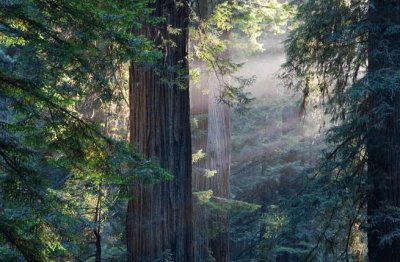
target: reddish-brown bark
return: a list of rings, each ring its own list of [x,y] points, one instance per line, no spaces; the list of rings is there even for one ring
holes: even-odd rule
[[[144,25],[140,33],[154,40],[156,44],[162,44],[162,38],[173,40],[177,47],[168,46],[163,51],[165,56],[163,62],[157,66],[148,66],[132,63],[130,71],[130,134],[132,142],[137,146],[138,151],[149,157],[157,157],[161,166],[169,170],[174,177],[172,181],[162,183],[147,187],[138,185],[133,188],[133,199],[129,202],[128,209],[126,234],[128,253],[128,261],[156,261],[168,258],[177,261],[187,262],[193,260],[191,165],[190,115],[188,80],[179,76],[187,77],[187,41],[188,7],[187,3],[177,4],[177,1],[157,0],[154,4],[154,15],[166,17],[166,23],[156,27],[152,25]],[[170,35],[167,29],[168,24],[181,30],[180,35]],[[180,79],[179,85],[175,82]],[[168,68],[173,70],[164,71]]]

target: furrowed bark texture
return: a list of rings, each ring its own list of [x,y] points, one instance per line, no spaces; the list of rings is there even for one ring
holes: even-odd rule
[[[392,80],[400,70],[400,33],[386,29],[400,24],[400,2],[395,0],[370,0],[369,18],[371,23],[377,26],[369,35],[369,61],[368,70],[373,88],[373,92],[369,98],[369,110],[371,122],[367,144],[368,162],[368,175],[370,190],[368,194],[368,214],[369,218],[368,239],[368,253],[369,261],[400,261],[400,242],[398,237],[386,242],[382,242],[383,237],[399,229],[399,223],[388,218],[398,216],[398,212],[390,208],[400,208],[400,101],[399,80],[393,82],[375,79],[379,76],[385,76]],[[374,111],[383,105],[389,109],[389,114],[379,115]]]
[[[157,69],[153,66],[146,66],[132,63],[130,70],[130,105],[131,141],[137,145],[137,149],[147,157],[157,157],[162,167],[170,171],[174,177],[172,181],[162,183],[147,187],[138,185],[133,188],[134,198],[128,204],[127,226],[126,231],[128,254],[128,261],[178,261],[187,262],[193,261],[193,252],[191,170],[191,147],[189,91],[187,78],[188,72],[186,57],[187,53],[188,4],[183,2],[164,0],[157,0],[154,4],[154,16],[164,16],[167,20],[165,24],[155,26],[149,25],[144,25],[140,33],[154,40],[158,44],[163,43],[161,38],[173,40],[177,47],[169,46],[163,49],[165,57],[163,62]],[[182,31],[179,35],[170,35],[167,29],[167,24]],[[177,85],[178,76],[184,76],[183,82],[185,89]],[[179,68],[180,73],[176,70],[169,70],[174,67]]]
[[[209,94],[202,94],[198,89],[193,88],[191,109],[192,116],[198,120],[198,128],[192,135],[195,151],[202,149],[206,154],[205,159],[199,162],[194,164],[193,181],[193,192],[212,190],[213,196],[221,198],[229,198],[230,186],[229,178],[230,174],[231,148],[231,114],[229,106],[218,102],[217,99],[221,94],[221,87],[219,81],[215,75],[216,72],[210,72],[203,68],[200,81],[201,88],[208,88]],[[228,261],[229,255],[229,220],[227,215],[224,211],[220,212],[216,212],[207,207],[203,206],[194,199],[194,224],[195,246],[195,261],[210,261],[214,260],[220,262]],[[195,3],[197,3],[197,14],[200,19],[205,20],[212,15],[215,6],[223,2],[219,0],[200,0]],[[217,173],[212,177],[205,177],[205,170],[216,171]],[[228,39],[229,31],[223,37]],[[229,58],[229,51],[223,55]]]
[[[206,153],[207,149],[208,127],[208,94],[203,93],[200,89],[192,85],[190,89],[191,105],[191,116],[196,123],[196,127],[192,131],[192,138],[193,154],[201,150]],[[193,199],[193,222],[194,244],[194,257],[195,261],[208,261],[211,256],[209,246],[208,220],[209,214],[208,208],[203,206],[198,202],[196,196]],[[205,173],[208,165],[207,162],[207,156],[199,161],[193,164],[192,173],[192,186],[193,192],[204,191],[205,189],[198,186],[200,180],[205,179]],[[204,74],[206,68],[202,68],[200,76],[200,88],[205,88],[208,84],[208,74]]]
[[[198,162],[193,164],[192,181],[193,192],[199,192],[212,190],[214,198],[229,198],[230,186],[231,136],[231,112],[228,106],[217,101],[221,94],[221,87],[219,81],[215,75],[217,72],[209,71],[201,61],[194,60],[193,64],[193,68],[200,67],[200,89],[193,86],[191,88],[191,116],[196,119],[197,125],[192,134],[193,152],[194,153],[201,149],[206,154],[205,158]],[[193,212],[195,251],[195,261],[228,261],[229,249],[229,220],[226,212],[217,212],[202,204],[194,197],[193,208]],[[195,10],[200,20],[207,20],[211,15],[216,5],[223,1],[217,0],[200,0],[195,2]],[[207,177],[207,171],[217,171],[215,177]],[[223,55],[229,58],[229,51]],[[208,94],[203,92],[208,89]]]
[[[227,104],[216,102],[220,94],[219,86],[211,84],[210,87],[208,133],[207,154],[209,157],[209,169],[217,171],[216,175],[210,178],[210,187],[214,194],[214,196],[225,198],[229,198],[230,186],[229,180],[230,174],[231,150],[231,115],[229,106]],[[216,221],[218,226],[218,230],[215,236],[211,238],[210,246],[214,257],[216,261],[227,262],[229,257],[229,222],[228,215],[224,213],[216,214]]]
[[[203,149],[207,157],[198,163],[194,164],[193,181],[193,192],[212,190],[215,197],[229,198],[229,194],[230,186],[229,181],[231,149],[231,129],[230,108],[225,104],[217,102],[217,99],[220,95],[220,88],[217,80],[204,73],[201,80],[201,84],[208,86],[209,94],[205,95],[197,90],[192,93],[192,115],[198,119],[198,129],[193,136],[193,143],[196,150]],[[217,261],[228,261],[229,249],[229,238],[228,234],[229,228],[229,223],[227,215],[223,212],[220,215],[194,201],[194,208],[195,261],[206,261],[211,259],[211,255]],[[218,171],[213,177],[207,177],[204,170]]]

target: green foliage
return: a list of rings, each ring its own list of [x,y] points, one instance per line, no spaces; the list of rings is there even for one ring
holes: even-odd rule
[[[225,212],[236,213],[245,211],[248,212],[256,212],[260,207],[260,205],[250,203],[231,199],[227,199],[219,197],[214,196],[212,190],[208,190],[206,191],[202,191],[194,192],[193,194],[196,198],[199,204],[208,206],[214,212]]]
[[[99,126],[83,116],[77,107],[90,96],[98,96],[103,101],[111,101],[116,98],[113,91],[115,73],[121,65],[131,59],[151,63],[160,57],[159,52],[155,51],[151,42],[142,37],[131,35],[131,30],[140,26],[140,22],[149,18],[151,11],[147,7],[148,1],[120,1],[116,2],[91,0],[85,1],[9,0],[0,2],[0,173],[0,260],[23,255],[28,261],[71,260],[80,252],[80,248],[87,249],[85,241],[92,227],[93,198],[99,185],[118,188],[122,192],[130,185],[137,182],[152,183],[171,177],[153,161],[145,159],[133,151],[131,146],[123,141],[116,141],[103,135]]]
[[[345,99],[350,98],[346,93],[349,89],[365,72],[367,60],[367,34],[370,25],[365,20],[368,8],[367,1],[333,1],[307,1],[300,5],[293,24],[299,24],[290,34],[286,41],[286,51],[288,56],[282,76],[286,81],[288,87],[300,90],[304,93],[304,104],[326,105],[327,112],[331,113],[334,121],[341,119],[348,108],[343,104],[352,102]],[[333,30],[325,30],[329,27]]]
[[[225,31],[232,30],[233,33],[232,38],[238,41],[233,42],[234,48],[248,54],[259,52],[264,50],[263,45],[258,42],[258,40],[264,32],[283,33],[288,19],[292,13],[291,6],[286,3],[281,3],[275,0],[253,0],[249,1],[235,0],[230,1],[226,1],[216,6],[210,21],[218,30]],[[240,41],[242,38],[246,39],[246,42]],[[244,44],[246,46],[241,46],[240,44]],[[236,42],[240,45],[234,43]]]
[[[190,31],[190,38],[192,46],[190,57],[193,61],[202,63],[209,73],[213,74],[218,82],[220,87],[219,101],[226,103],[232,106],[245,105],[252,101],[251,95],[244,90],[255,82],[255,77],[245,78],[235,75],[243,64],[236,62],[236,60],[244,57],[264,50],[262,45],[258,41],[264,32],[269,32],[282,33],[286,26],[286,22],[292,11],[290,5],[281,3],[275,0],[253,0],[249,1],[233,0],[227,1],[221,1],[214,4],[209,4],[205,7],[196,5],[196,2],[193,3],[195,12],[192,15],[192,27]],[[206,9],[206,14],[202,14],[202,9]],[[195,68],[191,71],[199,69]]]
[[[318,132],[319,127],[314,123],[320,118],[319,114],[309,115],[301,120],[299,116],[299,104],[292,101],[294,96],[276,95],[254,101],[245,112],[236,112],[233,116],[232,137],[234,154],[233,159],[231,186],[235,199],[261,205],[257,212],[239,212],[231,217],[231,238],[237,247],[230,258],[234,261],[240,261],[253,259],[263,261],[287,260],[302,261],[304,257],[312,246],[313,230],[319,226],[313,219],[310,202],[298,209],[294,209],[289,203],[293,200],[299,200],[299,195],[308,181],[307,177],[318,159],[319,150],[325,146],[321,142],[321,136]]]
[[[387,103],[378,102],[376,107],[370,108],[369,99],[384,90],[385,94],[394,93],[390,89],[398,85],[396,74],[386,74],[381,71],[377,74],[367,71],[369,51],[380,52],[368,46],[368,37],[371,32],[376,32],[381,25],[373,24],[368,20],[369,1],[321,1],[310,0],[299,3],[294,23],[298,26],[289,34],[286,44],[287,59],[282,75],[288,86],[303,92],[303,109],[309,106],[322,108],[330,118],[330,127],[327,133],[326,140],[329,146],[325,152],[319,168],[304,176],[305,186],[298,198],[291,200],[287,207],[296,227],[295,232],[299,232],[298,227],[309,226],[308,220],[319,226],[308,236],[311,245],[303,247],[305,258],[316,259],[322,255],[336,260],[361,259],[365,256],[365,232],[366,224],[367,163],[366,144],[371,132],[370,125],[377,125],[370,120],[374,118],[384,120],[390,111]],[[292,230],[286,234],[293,234]]]
[[[216,237],[218,233],[227,231],[228,230],[227,226],[228,224],[226,220],[227,216],[233,216],[239,213],[253,214],[259,210],[260,206],[256,204],[230,199],[214,196],[213,190],[208,190],[206,191],[202,191],[194,192],[193,195],[196,203],[204,208],[202,212],[207,212],[208,216],[207,225],[207,234],[211,239]]]
[[[210,178],[215,176],[217,174],[217,170],[209,170],[207,169],[204,175],[205,175],[206,178]]]

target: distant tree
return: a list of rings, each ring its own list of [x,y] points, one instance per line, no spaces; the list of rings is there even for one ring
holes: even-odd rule
[[[282,4],[274,0],[230,1],[211,1],[201,0],[192,2],[194,12],[192,22],[191,46],[192,72],[197,72],[198,78],[198,83],[194,82],[191,86],[191,98],[192,116],[195,126],[192,134],[194,155],[205,155],[194,164],[192,185],[195,195],[194,214],[195,252],[197,260],[212,259],[219,261],[229,261],[229,224],[228,211],[223,206],[230,197],[231,127],[231,113],[232,107],[244,107],[251,101],[250,94],[244,89],[254,83],[254,77],[243,78],[236,75],[242,65],[234,62],[235,58],[262,51],[263,47],[258,41],[264,30],[279,30],[284,23],[285,12]],[[212,193],[211,201],[214,205],[214,209],[196,199]],[[242,38],[248,39],[245,47],[241,45]]]
[[[211,191],[213,197],[229,199],[229,188],[231,137],[230,130],[231,121],[230,108],[228,104],[221,101],[224,91],[224,86],[229,83],[228,72],[222,72],[216,68],[207,67],[196,55],[196,48],[199,52],[206,45],[214,45],[201,38],[192,39],[193,57],[193,63],[192,67],[195,71],[197,65],[202,68],[199,83],[191,85],[191,112],[193,120],[199,122],[192,134],[195,153],[204,151],[204,156],[195,163],[192,175],[192,185],[194,193],[205,194]],[[207,205],[202,205],[198,199],[194,196],[194,213],[195,261],[213,260],[218,261],[228,261],[229,255],[229,221],[225,210],[210,209]],[[198,28],[194,28],[200,34],[208,35],[207,23],[213,24],[213,17],[214,8],[221,2],[198,1],[195,7]],[[229,32],[225,30],[220,30],[221,35],[215,40],[225,47],[217,52],[209,50],[209,55],[216,62],[228,67],[230,61],[229,52]]]

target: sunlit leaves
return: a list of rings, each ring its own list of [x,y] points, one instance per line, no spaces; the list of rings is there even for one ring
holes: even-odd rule
[[[172,178],[169,174],[158,166],[156,159],[149,160],[135,153],[127,141],[117,141],[105,136],[100,123],[84,116],[79,107],[89,96],[97,97],[102,103],[121,100],[121,92],[113,92],[116,85],[115,75],[122,64],[130,60],[152,63],[161,57],[150,40],[132,35],[131,30],[139,27],[143,20],[150,19],[151,10],[147,8],[149,1],[91,1],[6,0],[0,2],[0,102],[6,112],[1,111],[0,146],[0,171],[3,175],[0,182],[0,243],[14,243],[6,249],[16,248],[22,256],[31,261],[41,261],[61,259],[71,260],[87,246],[88,233],[92,227],[93,204],[100,185],[109,190],[128,192],[127,188],[134,183],[150,184]],[[0,260],[6,259],[1,252]],[[123,138],[114,134],[113,138]]]
[[[23,38],[18,37],[6,36],[0,33],[0,44],[7,46],[11,46],[24,45],[26,43]]]
[[[197,153],[192,154],[192,163],[197,163],[203,159],[205,159],[203,158],[207,155],[202,151],[204,150],[201,149],[196,152]]]
[[[246,78],[234,76],[243,64],[237,62],[238,59],[264,50],[260,40],[265,32],[282,33],[287,26],[288,17],[293,16],[293,10],[292,6],[275,0],[252,0],[248,1],[236,0],[220,1],[214,5],[209,3],[205,9],[207,9],[206,14],[202,14],[203,10],[198,10],[199,14],[192,14],[192,27],[190,30],[190,38],[192,46],[190,60],[201,61],[210,73],[215,75],[219,83],[220,94],[218,98],[220,102],[226,103],[232,106],[238,106],[246,104],[252,100],[249,94],[243,90],[254,82],[254,77]],[[201,87],[202,91],[208,87]],[[203,9],[197,5],[196,8]]]

